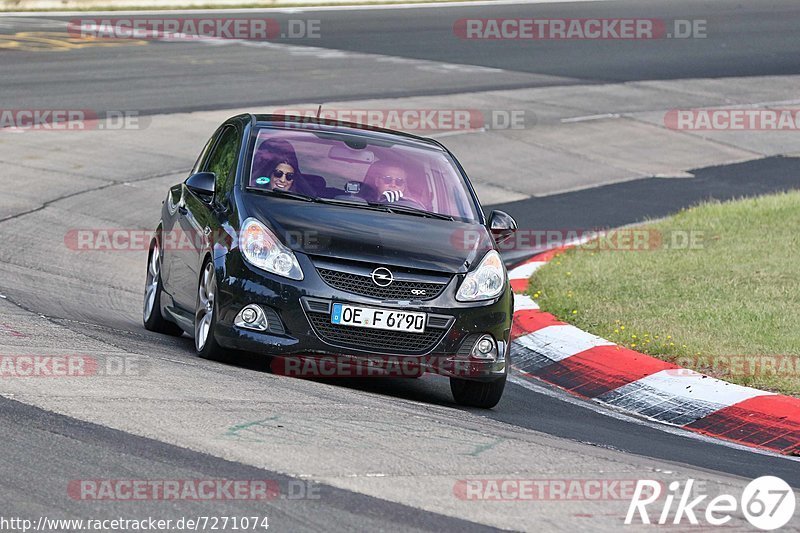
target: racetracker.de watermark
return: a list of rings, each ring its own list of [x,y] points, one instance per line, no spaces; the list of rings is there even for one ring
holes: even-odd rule
[[[662,230],[642,228],[624,228],[612,230],[572,229],[519,229],[508,239],[497,245],[502,252],[519,251],[536,251],[573,245],[577,250],[593,252],[600,251],[638,252],[662,250],[699,250],[706,247],[708,239],[704,230]],[[152,230],[117,228],[77,228],[68,230],[64,236],[64,247],[77,252],[130,252],[147,251],[154,236]],[[163,251],[190,251],[204,248],[211,243],[231,249],[238,241],[239,235],[233,230],[217,229],[209,232],[190,230],[175,229],[159,233],[159,244]],[[329,238],[317,230],[289,231],[279,234],[285,244],[309,252],[325,249],[329,246]],[[471,250],[484,241],[485,229],[460,229],[453,232],[450,238],[451,244],[458,249]]]
[[[271,364],[272,373],[299,378],[349,378],[368,377],[415,378],[428,372],[451,376],[470,377],[483,376],[486,372],[486,366],[495,362],[468,358],[458,358],[450,356],[426,356],[418,357],[393,355],[352,357],[348,356],[309,356],[292,355],[273,358]]]
[[[717,375],[742,378],[749,377],[753,378],[760,377],[800,377],[800,356],[783,355],[700,355],[691,356],[679,356],[675,362],[680,368],[665,371],[673,376],[697,376],[696,372],[690,369],[709,371]]]
[[[461,18],[454,23],[453,32],[457,38],[469,40],[642,40],[707,38],[707,21],[702,19],[620,18]]]
[[[78,252],[132,252],[147,251],[154,237],[153,230],[117,228],[78,228],[68,230],[64,236],[64,246],[70,250]],[[173,229],[159,233],[158,239],[161,249],[167,251],[190,251],[204,248],[209,242],[229,249],[239,242],[240,234],[232,230],[217,229],[209,232],[192,230]],[[323,245],[319,232],[315,230],[300,231],[288,230],[280,234],[287,245],[299,247],[305,251],[319,250]]]
[[[316,483],[304,480],[244,479],[73,479],[67,484],[67,494],[72,500],[89,501],[103,500],[108,501],[212,501],[245,500],[259,501],[280,499],[293,500],[317,500],[321,498],[321,487]]]
[[[146,128],[150,122],[149,117],[142,117],[138,111],[128,110],[108,110],[102,111],[87,109],[0,109],[0,131],[8,132],[47,131],[63,132],[97,130],[108,131],[131,130],[138,130]]]
[[[416,132],[490,130],[519,130],[532,127],[536,122],[536,117],[531,111],[522,109],[507,109],[427,108],[379,108],[367,109],[345,108],[334,109],[304,108],[278,108],[273,113],[285,116],[287,126],[300,125],[307,127],[320,121],[333,123],[340,122],[354,123],[374,128],[378,128]]]
[[[690,131],[800,131],[800,108],[784,108],[782,109],[674,109],[667,112],[664,117],[664,124],[668,129]]]
[[[630,500],[634,495],[638,480],[634,479],[543,479],[505,478],[503,479],[466,479],[457,481],[453,488],[453,493],[458,499],[474,501],[606,501]]]
[[[665,230],[642,228],[625,228],[610,230],[588,229],[528,229],[520,228],[508,239],[498,244],[498,248],[503,252],[520,251],[539,251],[573,245],[576,251],[599,252],[613,251],[620,252],[643,252],[661,250],[702,250],[706,244],[706,233],[702,230]],[[481,240],[482,230],[456,230],[450,239],[453,245],[461,249],[472,250]]]
[[[0,379],[5,378],[72,378],[95,377],[124,377],[143,376],[149,373],[151,366],[150,359],[141,356],[129,355],[111,355],[101,356],[79,355],[4,355],[0,354]]]
[[[71,20],[67,26],[69,35],[75,38],[121,40],[127,39],[146,40],[237,40],[260,41],[299,38],[321,38],[321,21],[317,19],[288,19],[283,24],[275,18],[248,18],[214,17],[194,18],[172,17],[137,17],[135,18],[84,18]]]

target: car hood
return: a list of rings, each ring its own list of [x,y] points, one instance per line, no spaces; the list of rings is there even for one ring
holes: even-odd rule
[[[395,214],[361,208],[321,204],[288,199],[252,195],[246,199],[247,215],[257,218],[272,229],[285,245],[295,251],[313,256],[375,263],[450,273],[464,273],[494,245],[488,230],[480,224],[441,220],[402,214]]]

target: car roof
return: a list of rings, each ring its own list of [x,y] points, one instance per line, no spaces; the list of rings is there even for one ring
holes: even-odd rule
[[[420,144],[443,151],[447,151],[445,147],[436,140],[399,131],[343,121],[328,119],[293,115],[271,114],[250,114],[252,125],[259,127],[264,127],[302,129],[356,135],[393,142],[402,142],[408,144]]]

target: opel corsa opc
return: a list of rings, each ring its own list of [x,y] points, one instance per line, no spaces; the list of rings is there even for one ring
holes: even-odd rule
[[[453,396],[458,404],[489,408],[500,401],[508,374],[513,297],[498,246],[517,229],[512,216],[497,210],[487,219],[464,171],[452,154],[438,142],[408,134],[342,122],[247,114],[228,119],[207,142],[188,178],[169,189],[149,249],[143,315],[145,328],[166,334],[194,336],[196,352],[203,358],[220,358],[227,349],[251,352],[276,358],[337,356],[374,365],[387,358],[399,358],[427,371],[449,376]]]

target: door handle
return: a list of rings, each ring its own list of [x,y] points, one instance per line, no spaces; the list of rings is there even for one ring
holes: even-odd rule
[[[188,214],[188,210],[185,206],[179,205],[178,208],[179,213],[182,215],[186,215]]]

